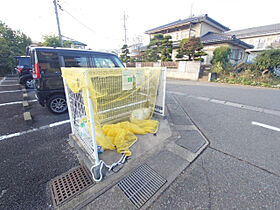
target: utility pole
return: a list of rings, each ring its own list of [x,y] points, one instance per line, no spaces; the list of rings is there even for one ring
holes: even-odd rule
[[[58,29],[59,39],[61,47],[63,47],[63,43],[61,33],[59,20],[57,8],[57,0],[53,0],[54,5],[55,9],[56,18],[57,22]]]
[[[123,17],[124,21],[124,30],[125,36],[124,41],[126,45],[127,43],[127,37],[126,30],[127,32],[126,24],[127,16],[125,15],[125,11],[124,13],[124,19]]]

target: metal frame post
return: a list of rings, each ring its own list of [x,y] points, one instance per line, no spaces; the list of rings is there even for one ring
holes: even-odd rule
[[[71,105],[70,107],[69,93],[66,80],[63,78],[64,87],[66,98],[66,102],[67,104],[69,117],[71,126],[72,134],[74,134],[74,120],[72,114]]]
[[[90,123],[92,134],[92,140],[94,152],[95,160],[95,165],[99,165],[100,160],[99,159],[98,154],[98,150],[96,140],[96,138],[95,123],[94,118],[93,105],[92,101],[90,97],[90,93],[88,88],[89,86],[89,80],[88,71],[87,69],[85,76],[86,76],[87,86],[87,95],[88,105],[90,117]]]

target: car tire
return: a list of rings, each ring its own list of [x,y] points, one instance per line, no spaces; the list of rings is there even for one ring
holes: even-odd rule
[[[67,112],[67,104],[66,99],[64,95],[58,94],[60,95],[54,95],[50,97],[47,101],[47,106],[50,111],[51,112],[55,114],[61,114]]]
[[[26,89],[33,89],[34,87],[33,78],[29,78],[24,81],[24,86],[25,84]]]

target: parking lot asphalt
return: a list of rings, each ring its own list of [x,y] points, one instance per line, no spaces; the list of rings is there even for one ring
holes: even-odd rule
[[[1,93],[0,91],[0,104],[12,102],[18,101],[22,100],[22,92],[13,92]]]
[[[3,91],[20,90],[21,88],[21,86],[20,85],[16,85],[12,84],[14,85],[0,85],[0,92]]]
[[[48,187],[50,180],[74,167],[78,165],[78,161],[75,154],[71,151],[68,142],[68,136],[71,131],[69,122],[58,126],[54,123],[68,120],[68,114],[56,115],[49,112],[45,107],[41,107],[38,102],[34,102],[35,96],[33,90],[28,90],[28,100],[32,100],[28,109],[32,116],[33,120],[32,124],[27,124],[23,118],[23,108],[22,103],[0,106],[0,170],[0,209],[50,209],[52,204]],[[22,92],[10,92],[8,93],[0,93],[0,104],[11,102],[18,102],[23,100]],[[22,89],[17,84],[17,79],[3,81],[0,86],[0,91],[9,91]],[[55,125],[52,128],[47,126],[51,124]],[[4,137],[10,135],[9,139]]]
[[[30,128],[30,126],[25,123],[23,117],[23,108],[22,104],[13,104],[15,105],[11,105],[1,106],[0,109],[1,116],[0,121],[1,126],[0,127],[0,136],[9,134],[26,130]]]

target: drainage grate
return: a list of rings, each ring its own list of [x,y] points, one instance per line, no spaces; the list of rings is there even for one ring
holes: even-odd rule
[[[134,205],[138,208],[142,207],[166,182],[168,180],[166,180],[148,166],[146,164],[142,165],[133,172],[128,176],[121,180],[118,184],[119,187]]]
[[[58,205],[64,202],[75,195],[82,192],[84,190],[90,186],[93,185],[93,182],[89,176],[84,168],[80,167],[73,169],[62,175],[56,178],[51,181],[51,187],[53,194],[55,205]]]

